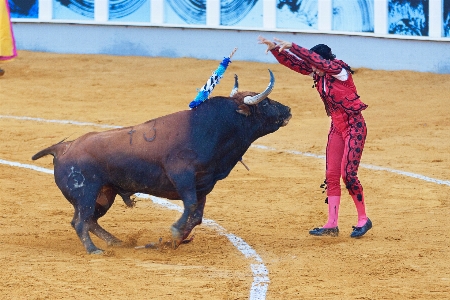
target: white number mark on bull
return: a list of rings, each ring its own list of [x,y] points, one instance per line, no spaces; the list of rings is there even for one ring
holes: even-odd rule
[[[76,171],[74,166],[71,167],[71,172],[68,177],[67,184],[68,187],[71,188],[73,187],[75,189],[83,187],[84,185],[85,178],[80,171]]]

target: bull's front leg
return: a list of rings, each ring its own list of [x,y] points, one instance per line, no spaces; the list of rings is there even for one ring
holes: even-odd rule
[[[194,227],[202,223],[203,217],[203,211],[205,207],[206,199],[206,195],[197,200],[197,204],[188,204],[187,206],[185,201],[184,204],[184,211],[182,216],[177,222],[172,225],[172,236],[174,240],[174,248],[178,247],[189,235]]]
[[[194,211],[190,216],[187,221],[186,227],[184,231],[185,233],[185,237],[184,235],[183,240],[187,238],[195,226],[196,226],[202,223],[203,213],[206,201],[206,196],[202,196],[204,197],[198,198],[197,205],[196,209]]]
[[[173,224],[171,229],[173,238],[174,240],[173,244],[174,248],[178,247],[189,235],[194,227],[202,223],[203,213],[205,205],[206,199],[206,195],[197,200],[197,204],[191,205],[186,205],[186,202],[184,202],[184,211],[182,216],[177,222]]]
[[[190,230],[187,233],[187,227],[188,221],[194,213],[197,207],[197,199],[195,187],[190,189],[180,193],[180,195],[183,201],[184,209],[182,215],[178,221],[173,224],[171,228],[173,243],[174,248],[178,247],[182,242],[189,234]]]

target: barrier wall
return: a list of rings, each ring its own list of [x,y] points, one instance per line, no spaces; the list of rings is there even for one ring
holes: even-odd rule
[[[274,62],[272,57],[264,55],[264,47],[256,42],[257,36],[261,34],[269,38],[275,36],[293,41],[308,48],[318,43],[327,43],[339,58],[346,60],[354,67],[393,70],[413,70],[427,72],[450,73],[450,0],[253,0],[67,0],[9,0],[18,49],[71,53],[100,53],[104,54],[182,57],[194,57],[204,59],[217,59],[229,53],[236,45],[239,49],[235,59],[268,62]]]

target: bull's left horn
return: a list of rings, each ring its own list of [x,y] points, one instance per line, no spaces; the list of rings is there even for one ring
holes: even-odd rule
[[[237,74],[234,74],[235,82],[234,86],[230,94],[230,97],[233,97],[238,91],[238,78]]]
[[[244,103],[248,105],[255,105],[257,104],[267,97],[271,92],[274,86],[275,80],[274,76],[271,70],[269,68],[270,78],[270,82],[266,89],[261,93],[254,96],[246,96],[244,99]]]

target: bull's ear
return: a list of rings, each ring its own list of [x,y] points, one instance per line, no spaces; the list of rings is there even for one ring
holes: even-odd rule
[[[251,114],[250,109],[247,105],[243,104],[240,104],[238,108],[240,109],[236,110],[237,112],[246,116],[249,116]]]

